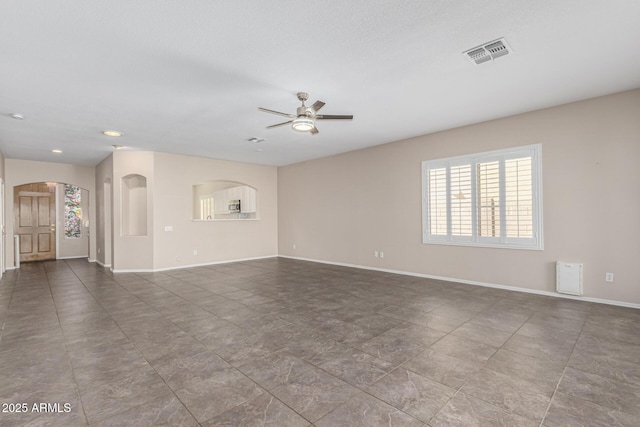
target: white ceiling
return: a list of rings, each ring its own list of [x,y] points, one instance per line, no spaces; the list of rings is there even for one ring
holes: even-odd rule
[[[245,1],[125,0],[3,0],[0,15],[0,150],[9,158],[95,165],[110,153],[114,143],[136,150],[151,150],[274,165],[284,165],[555,105],[640,87],[640,2],[636,0],[416,0],[410,1],[388,0]],[[324,114],[354,114],[354,121],[319,121],[319,135],[301,134],[286,126],[268,130],[264,127],[287,119],[257,111],[261,107],[292,113],[299,104],[294,94],[299,91],[309,92],[311,100],[325,100]],[[461,55],[464,50],[504,36],[515,53],[483,65],[473,65]],[[99,132],[112,128],[124,132],[123,138],[108,138]],[[246,141],[253,136],[268,139],[258,144]],[[10,113],[22,113],[26,120],[11,119]],[[63,149],[63,155],[50,153],[53,148]]]

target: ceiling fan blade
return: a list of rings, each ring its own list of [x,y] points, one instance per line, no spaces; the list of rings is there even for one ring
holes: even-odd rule
[[[318,111],[326,104],[318,99],[311,107],[313,110],[317,112]]]
[[[265,112],[273,114],[280,115],[286,117],[295,118],[296,116],[297,115],[284,113],[273,110],[268,109],[260,107],[258,107],[259,110]]]
[[[353,119],[353,115],[318,115],[317,114],[316,119],[325,119],[323,120],[332,119],[346,119],[350,120]]]
[[[266,127],[267,129],[272,128],[273,128],[289,124],[293,122],[293,120],[291,120],[289,121],[272,125]]]
[[[314,127],[310,130],[311,134],[318,134],[319,132],[317,128],[316,128],[314,124]]]

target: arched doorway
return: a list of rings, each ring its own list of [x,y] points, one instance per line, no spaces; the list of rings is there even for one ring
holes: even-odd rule
[[[14,186],[14,235],[18,237],[20,262],[38,261],[71,258],[87,258],[89,254],[89,191],[76,185],[52,182],[39,182]]]

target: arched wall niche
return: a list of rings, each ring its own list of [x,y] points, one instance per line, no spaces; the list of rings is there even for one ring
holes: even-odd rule
[[[122,236],[147,236],[148,231],[147,216],[148,206],[147,181],[147,177],[137,174],[130,174],[121,178],[121,203],[122,225],[121,232]]]

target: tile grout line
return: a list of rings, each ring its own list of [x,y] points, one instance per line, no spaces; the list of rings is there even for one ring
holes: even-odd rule
[[[500,347],[497,347],[496,351],[487,360],[483,362],[481,366],[471,374],[465,378],[463,384],[456,388],[456,391],[442,407],[430,418],[429,422],[431,422],[444,407],[460,393],[465,394],[462,390],[472,376],[477,375],[478,372],[485,367],[487,363],[499,350],[504,349],[504,345],[535,315],[535,310],[527,318],[510,336]],[[500,407],[486,400],[476,396],[469,395],[479,400],[507,413],[516,415],[528,419],[528,418]],[[462,325],[471,321],[471,318],[466,322]],[[492,308],[498,301],[491,305]],[[491,368],[486,368],[492,370]]]
[[[187,332],[174,321],[169,319],[169,316],[178,320],[179,322],[184,317],[186,319],[184,324],[181,322],[186,327],[192,323],[187,321],[191,318],[188,314],[179,314],[183,312],[180,310],[173,312],[168,309],[169,307],[166,304],[174,301],[170,295],[179,297],[180,301],[184,301],[195,309],[197,308],[204,310],[212,316],[208,315],[202,319],[219,318],[231,325],[238,327],[248,334],[251,331],[251,324],[244,321],[244,313],[241,316],[233,316],[232,320],[221,318],[216,313],[218,311],[210,311],[198,306],[196,297],[188,299],[172,292],[172,289],[180,290],[178,286],[169,286],[172,281],[162,282],[167,284],[167,289],[163,285],[154,282],[151,276],[144,277],[136,274],[123,274],[125,281],[121,283],[118,278],[112,275],[105,274],[101,271],[95,270],[82,270],[80,265],[72,262],[68,263],[65,261],[65,265],[80,282],[67,284],[65,273],[61,269],[60,277],[55,277],[55,265],[48,270],[45,268],[44,271],[45,280],[47,280],[46,286],[48,287],[49,297],[52,298],[53,306],[57,317],[57,327],[60,329],[64,338],[66,336],[64,327],[63,329],[61,319],[71,320],[73,325],[76,325],[78,319],[66,318],[70,315],[84,313],[83,306],[75,308],[74,300],[71,300],[71,305],[64,303],[65,291],[68,290],[73,296],[76,295],[76,288],[78,290],[77,295],[80,296],[79,290],[83,288],[89,293],[87,295],[96,305],[95,308],[100,308],[117,327],[126,339],[128,344],[132,345],[143,360],[150,366],[157,376],[160,377],[168,388],[173,392],[173,390],[159,374],[155,367],[149,363],[137,344],[130,338],[138,335],[138,328],[143,332],[146,331],[145,325],[136,326],[139,322],[138,317],[134,315],[133,318],[135,322],[129,324],[129,316],[137,311],[138,306],[141,310],[146,310],[144,307],[149,307],[150,314],[155,313],[159,316],[158,319],[162,319],[167,322],[167,327],[173,329],[170,325],[174,325],[177,328],[176,331],[181,331],[186,334],[185,338],[188,336],[194,339],[194,342],[198,342],[203,345],[207,352],[210,352],[226,362],[229,362],[224,358],[197,339],[192,334],[197,332],[195,329],[190,328],[192,332]],[[549,335],[553,335],[554,321],[549,322],[551,326],[551,332],[548,334],[539,328],[548,328],[549,324],[545,323],[540,324],[537,320],[546,322],[545,316],[555,317],[559,315],[562,319],[557,319],[559,323],[555,323],[555,325],[562,324],[562,329],[570,332],[572,328],[575,331],[573,322],[560,322],[563,319],[579,320],[585,313],[582,311],[584,308],[575,307],[575,310],[582,312],[580,317],[576,317],[579,313],[570,309],[574,309],[573,306],[560,306],[547,305],[543,299],[538,306],[537,301],[532,301],[532,304],[527,303],[527,311],[531,310],[531,313],[522,324],[513,331],[500,347],[496,347],[492,355],[481,363],[481,365],[470,375],[467,375],[459,387],[456,388],[452,394],[440,408],[434,411],[434,414],[430,419],[431,422],[437,414],[457,396],[466,394],[462,390],[469,382],[472,377],[478,374],[478,370],[487,369],[492,372],[502,372],[494,370],[500,367],[495,365],[491,368],[487,366],[490,361],[498,351],[513,352],[512,355],[522,355],[533,358],[533,359],[548,360],[552,361],[555,359],[564,359],[564,357],[555,357],[554,355],[564,354],[569,348],[568,359],[565,359],[564,366],[555,385],[554,391],[551,393],[551,386],[553,386],[553,382],[546,381],[544,383],[548,385],[544,387],[549,393],[550,397],[539,425],[542,426],[552,406],[553,399],[557,396],[560,385],[562,384],[568,370],[569,362],[573,354],[576,354],[578,341],[584,336],[588,319],[593,318],[597,313],[591,309],[594,307],[590,304],[586,314],[586,320],[583,321],[579,333],[576,335],[578,337],[573,341],[573,344],[567,348],[567,346],[559,346],[558,350],[560,353],[555,352],[555,344],[552,342],[550,344],[551,346],[543,345],[546,342],[545,340]],[[301,286],[303,288],[307,283],[312,292],[310,294],[312,296],[301,298],[301,305],[295,305],[295,307],[310,307],[322,306],[322,302],[325,301],[329,303],[329,307],[335,307],[324,311],[317,312],[321,314],[326,312],[330,317],[333,317],[333,312],[337,310],[335,319],[340,320],[349,326],[355,324],[352,318],[351,321],[346,322],[337,315],[340,314],[340,298],[347,296],[355,299],[348,299],[355,303],[368,296],[363,295],[363,291],[366,291],[366,286],[360,282],[366,282],[365,278],[358,279],[354,276],[355,281],[353,291],[348,293],[341,291],[341,286],[349,283],[342,283],[332,279],[329,287],[323,295],[313,279],[313,273],[315,271],[311,269],[306,270],[296,270],[296,275],[299,273],[302,275],[298,277],[308,278]],[[347,384],[357,390],[342,402],[320,417],[319,420],[323,419],[337,410],[357,398],[357,396],[368,396],[391,406],[394,410],[402,413],[406,413],[398,407],[389,403],[383,399],[377,397],[367,391],[373,385],[383,380],[398,371],[399,368],[407,369],[405,366],[411,360],[449,336],[465,339],[454,334],[457,329],[471,323],[475,317],[493,308],[502,301],[510,299],[496,295],[493,303],[475,314],[470,318],[448,332],[446,332],[443,336],[432,342],[416,355],[392,367],[386,373],[382,370],[380,372],[384,373],[369,385],[366,381],[364,383],[368,385],[356,386],[321,368],[314,363],[324,364],[316,362],[313,363],[293,355],[292,356],[303,361],[306,364],[324,373],[330,377]],[[273,292],[267,292],[267,287],[248,288],[239,287],[240,290],[244,290],[277,301],[282,301],[283,307],[278,308],[278,305],[270,305],[270,303],[266,303],[265,310],[257,310],[260,314],[256,314],[258,321],[260,317],[273,315],[275,320],[276,318],[282,318],[283,313],[289,308],[293,307],[291,298],[286,298],[282,296],[288,292],[290,293],[296,286],[277,286]],[[548,354],[551,360],[540,356],[537,351],[538,357],[527,354],[525,346],[520,349],[521,353],[516,350],[505,350],[504,348],[509,340],[530,322],[533,322],[534,316],[536,316],[536,321],[531,326],[539,325],[533,329],[533,334],[531,340],[538,342],[536,349],[542,345],[545,350],[543,356]],[[395,363],[379,357],[371,352],[353,346],[362,344],[359,339],[358,341],[349,340],[353,337],[353,332],[358,332],[358,330],[355,331],[350,328],[330,328],[329,335],[325,335],[351,351],[356,351],[366,354],[376,359],[379,359],[394,365]],[[178,277],[168,276],[177,284],[186,284],[193,287],[195,293],[187,295],[200,295],[195,291],[196,288],[206,291],[212,295],[225,297],[204,287],[206,283],[193,276],[187,276],[186,273]],[[310,420],[308,420],[265,388],[240,369],[240,362],[233,362],[239,365],[229,363],[229,366],[234,369],[235,372],[238,372],[249,381],[265,393],[265,395],[281,403],[283,406],[289,408],[294,413],[310,423]],[[384,292],[384,280],[382,280],[372,283],[371,291],[373,299],[371,302],[384,300],[386,296],[392,296],[393,292]],[[131,337],[125,334],[120,323],[116,322],[113,314],[104,308],[107,306],[114,309],[118,317],[122,317],[123,321],[128,322],[125,325],[129,331],[129,325],[133,334]],[[261,356],[254,356],[246,360],[244,358],[247,355],[244,352],[236,357],[236,353],[227,351],[225,354],[233,353],[232,359],[243,360],[242,364],[251,363],[252,360],[259,359]],[[127,308],[127,303],[121,306],[121,302],[126,302],[127,296],[133,296],[135,300],[145,305],[138,305],[138,303],[134,303],[134,310],[125,310]],[[15,292],[16,298],[21,297],[15,301],[23,302],[23,296],[30,296],[19,291],[15,279],[11,289],[12,294]],[[281,325],[273,330],[271,328],[264,329],[264,333],[281,333],[286,330],[286,325]],[[519,415],[503,408],[495,406],[493,403],[481,399],[478,400],[498,409],[505,414]],[[111,294],[107,288],[113,283],[123,290],[122,296],[117,292]],[[235,410],[237,407],[250,401],[245,399],[244,401],[226,409],[219,414],[214,415],[214,418],[229,411]],[[295,319],[295,317],[283,317],[286,322],[307,327],[307,322],[293,322],[290,319]],[[6,331],[0,331],[0,341],[3,333],[11,333],[7,336],[13,337],[12,323],[8,326]],[[63,342],[68,361],[70,361],[69,349],[74,347],[70,342],[69,347],[67,347],[67,341]],[[282,351],[287,353],[288,347],[286,344],[283,344],[282,348],[272,352],[269,349],[269,355]],[[367,339],[367,342],[393,330],[393,327]],[[287,335],[282,343],[286,343],[288,339],[295,340],[300,334]],[[71,363],[72,374],[80,398],[78,382]],[[191,413],[188,407],[173,393],[178,402],[180,402],[190,415],[195,419]],[[86,316],[82,316],[80,320],[87,320],[94,314],[90,309]],[[134,408],[126,409],[103,419],[103,421]],[[253,281],[253,279],[246,278],[244,276],[249,273],[243,270],[239,278],[245,278],[247,281]],[[445,311],[445,317],[449,315],[455,318],[456,311]],[[366,307],[372,309],[371,313],[376,314],[377,312],[373,303]],[[389,301],[399,305],[400,298],[390,298]],[[417,298],[421,295],[407,295],[407,301],[410,302],[412,298]],[[155,335],[149,335],[149,343],[152,344],[155,342]],[[362,373],[369,377],[369,373],[375,373],[377,370],[363,371]],[[479,340],[477,341],[474,338],[465,338],[476,343],[487,344]],[[200,277],[206,277],[206,272],[198,270]],[[519,378],[519,375],[503,374],[515,379]],[[449,295],[454,296],[462,295],[457,292],[457,289]],[[313,300],[315,296],[321,299],[315,305]],[[140,288],[136,288],[136,283],[139,278],[141,285]],[[138,341],[141,345],[145,345],[148,342],[146,340]],[[141,281],[150,285],[147,292],[145,290],[147,289]],[[266,286],[272,286],[272,281],[266,281]],[[483,357],[484,350],[479,353],[480,361]],[[261,408],[262,406],[249,405],[251,408]],[[69,330],[70,336],[76,336],[73,334],[73,328]],[[262,345],[258,343],[255,346],[258,349],[262,348]],[[437,383],[443,384],[428,377],[424,377]],[[46,303],[47,297],[45,296],[41,302]],[[174,338],[170,337],[172,340],[166,341],[167,344],[171,343]],[[531,377],[536,385],[538,383],[534,377]],[[260,306],[246,306],[249,309]],[[346,342],[338,341],[347,338]],[[301,312],[301,310],[295,310],[295,313]],[[3,328],[6,326],[6,322],[3,322]],[[85,422],[88,422],[85,412]],[[201,423],[211,421],[211,418]],[[276,269],[269,269],[269,271],[276,271]],[[408,307],[402,303],[401,307]],[[215,342],[210,340],[208,342],[215,344]],[[164,306],[167,306],[167,310],[163,309]],[[108,279],[108,283],[102,281]],[[407,287],[408,290],[412,290],[411,287]],[[101,299],[98,299],[97,295],[100,295]],[[58,311],[60,305],[62,311]],[[531,335],[531,331],[525,333]],[[142,402],[138,407],[144,405]],[[425,292],[422,295],[428,296]],[[217,307],[210,307],[217,310]],[[572,337],[568,336],[567,341]],[[134,293],[138,289],[141,291]],[[251,320],[251,316],[246,319]],[[356,379],[361,379],[359,375]],[[92,272],[98,272],[91,275]],[[27,289],[32,290],[30,286]],[[413,415],[407,414],[413,418]],[[420,373],[415,374],[422,376]],[[470,295],[470,299],[474,298]],[[188,307],[184,309],[188,311]],[[300,318],[304,320],[304,316]],[[69,325],[66,321],[65,325]],[[176,351],[180,348],[176,347]],[[269,366],[277,366],[270,364]],[[271,387],[272,391],[275,387]],[[82,398],[80,402],[82,406]],[[430,311],[436,310],[433,308]],[[510,319],[505,319],[505,322]],[[352,375],[347,375],[348,378]],[[489,295],[487,295],[487,302]],[[280,297],[285,298],[281,300]],[[124,300],[120,301],[122,297]],[[326,325],[330,326],[332,323]],[[360,336],[359,333],[355,335]],[[342,338],[335,338],[339,336]],[[446,351],[447,349],[440,349]],[[95,283],[92,281],[97,280]],[[507,306],[504,307],[505,311]],[[67,264],[73,264],[73,266]],[[99,273],[103,273],[101,276]],[[463,299],[459,300],[463,302]],[[83,301],[79,301],[81,304]],[[194,314],[200,314],[200,312]],[[539,338],[535,338],[537,335]],[[442,354],[448,354],[444,352]],[[553,376],[550,377],[553,380]],[[358,304],[357,307],[361,306]]]
[[[159,314],[165,319],[173,324],[182,331],[201,344],[209,351],[228,364],[230,369],[233,369],[249,380],[266,393],[279,401],[283,404],[288,407],[285,403],[281,401],[267,390],[245,374],[223,357],[196,338],[189,333],[185,331],[152,306],[136,295],[131,293],[127,288],[123,287],[127,292],[137,298]],[[184,407],[194,419],[199,424],[205,423],[213,418],[236,408],[249,401],[249,399],[245,400],[234,406],[227,409],[221,413],[201,422],[194,415],[176,393],[176,391],[166,383],[165,379],[158,373],[156,369],[141,352],[134,342],[121,328],[116,320],[112,318],[122,332],[136,349],[151,368],[165,384],[175,397]],[[179,295],[174,293],[151,281],[137,274],[132,273],[154,286],[167,291],[189,303],[198,306],[193,302],[188,300]],[[209,312],[213,316],[227,322],[229,322],[213,313]],[[179,281],[185,281],[179,278],[173,279]],[[114,281],[122,287],[117,281],[114,276]],[[220,295],[213,292],[206,290],[215,295]],[[200,289],[207,290],[195,285]],[[105,310],[109,315],[111,318],[111,314]],[[293,408],[289,408],[295,412],[297,413]],[[306,420],[300,413],[299,415],[304,419]],[[98,301],[101,306],[103,305]],[[120,412],[121,413],[127,410]]]
[[[49,293],[53,303],[60,332],[63,338],[62,343],[64,347],[67,356],[67,360],[76,388],[76,393],[78,397],[81,407],[83,415],[88,426],[89,424],[88,419],[80,391],[80,388],[73,367],[69,350],[66,343],[64,330],[61,323],[55,298],[51,289],[51,283],[49,278],[49,274],[43,263],[43,267]],[[67,268],[68,268],[75,274],[65,260],[63,262]]]
[[[106,309],[102,303],[87,286],[80,276],[70,267],[71,270],[89,293],[91,294],[94,299],[109,316],[112,321],[116,324],[118,328],[140,355],[140,356],[153,370],[176,398],[193,418],[197,422],[198,422],[196,418],[170,387],[166,383],[164,379],[159,375],[155,369],[149,362],[131,339],[125,332],[117,321],[113,317],[111,313]],[[143,402],[138,405],[123,410],[96,421],[96,422],[100,422],[116,416],[129,410],[143,405],[150,402]],[[131,295],[147,305],[149,305],[143,301],[124,287],[113,278],[109,278],[125,290]],[[79,385],[78,390],[81,398],[81,394],[79,391]],[[106,274],[105,277],[109,277]],[[74,373],[74,379],[75,377],[75,371]],[[156,310],[152,307],[153,310]]]
[[[589,311],[581,328],[577,338],[572,348],[572,350],[569,356],[564,364],[564,367],[561,375],[552,394],[543,416],[539,425],[539,427],[543,427],[543,424],[547,416],[552,404],[554,398],[558,392],[561,383],[564,378],[567,369],[572,356],[576,349],[577,343],[582,335],[585,326],[591,313],[593,306],[589,306]]]

